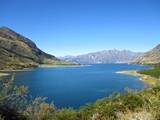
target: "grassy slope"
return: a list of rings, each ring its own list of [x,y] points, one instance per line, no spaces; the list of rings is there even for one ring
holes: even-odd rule
[[[155,65],[154,69],[149,70],[145,70],[139,71],[140,74],[144,74],[149,75],[156,78],[160,78],[160,64],[156,64],[158,65]]]

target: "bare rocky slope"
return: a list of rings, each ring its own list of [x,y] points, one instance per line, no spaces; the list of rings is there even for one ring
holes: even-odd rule
[[[134,62],[134,63],[145,64],[153,64],[160,63],[160,44],[156,46],[156,47],[149,51],[145,53],[141,56],[137,58]]]
[[[7,69],[5,70],[19,69],[32,67],[36,67],[42,64],[68,64],[68,62],[62,61],[54,56],[52,55],[50,55],[44,52],[37,47],[36,44],[29,39],[15,32],[9,28],[5,27],[1,27],[0,30],[0,70],[2,70]]]
[[[113,49],[115,50],[107,50],[91,53],[86,54],[82,55],[75,56],[71,56],[59,57],[62,59],[68,61],[77,62],[81,64],[98,64],[113,63],[129,63],[135,59],[143,54],[143,53],[128,51],[130,50],[119,50]]]

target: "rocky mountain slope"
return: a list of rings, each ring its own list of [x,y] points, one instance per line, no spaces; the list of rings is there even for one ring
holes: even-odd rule
[[[81,64],[96,64],[111,63],[128,63],[132,61],[138,57],[142,55],[142,53],[138,53],[127,50],[106,50],[102,51],[93,53],[89,53],[84,55],[75,56],[71,56],[59,57],[62,59],[68,61],[77,62]]]
[[[37,47],[36,44],[29,39],[21,35],[6,27],[1,27],[0,30],[0,70],[7,69],[18,69],[32,67],[36,67],[40,65],[41,64],[65,64],[66,62],[60,60],[54,56],[52,55],[50,55],[44,52]]]
[[[160,63],[160,44],[156,46],[156,47],[149,51],[145,53],[143,53],[145,54],[139,57],[134,61],[135,63],[146,64],[151,64]]]

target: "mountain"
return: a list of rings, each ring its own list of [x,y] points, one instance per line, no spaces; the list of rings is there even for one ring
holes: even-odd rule
[[[5,27],[1,27],[0,30],[0,70],[7,69],[19,69],[31,67],[36,67],[42,64],[67,64],[67,62],[62,61],[54,56],[52,55],[50,55],[44,52],[37,47],[36,44],[29,39],[15,32],[9,28]]]
[[[156,46],[156,47],[149,51],[145,53],[143,53],[145,54],[139,57],[134,61],[135,63],[146,64],[151,64],[160,63],[160,44]]]
[[[96,64],[111,63],[128,63],[140,56],[142,55],[142,53],[138,53],[127,50],[103,50],[105,51],[101,51],[92,53],[84,54],[85,55],[72,56],[67,56],[61,57],[59,58],[67,61],[77,62],[81,64]]]

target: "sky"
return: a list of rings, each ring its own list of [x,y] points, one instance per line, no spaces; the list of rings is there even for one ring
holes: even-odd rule
[[[46,52],[57,56],[74,55],[82,54],[86,53],[112,49],[126,49],[131,50],[137,52],[143,52],[147,51],[151,49],[160,43],[160,0],[0,0],[0,26],[4,26],[8,27],[25,36],[29,38],[36,43],[39,48]]]

